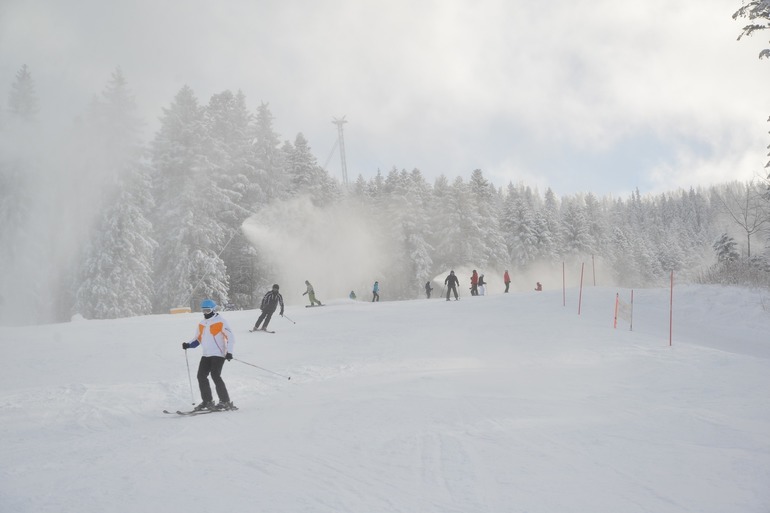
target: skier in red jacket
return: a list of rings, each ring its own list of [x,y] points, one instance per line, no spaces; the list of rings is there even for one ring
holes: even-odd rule
[[[470,290],[472,296],[477,296],[478,294],[478,275],[476,270],[474,269],[472,273],[471,280],[470,278],[471,284]]]

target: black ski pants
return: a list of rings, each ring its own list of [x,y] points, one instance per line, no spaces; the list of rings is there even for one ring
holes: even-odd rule
[[[275,310],[264,310],[259,317],[255,325],[254,330],[259,329],[264,320],[264,325],[262,325],[262,328],[267,328],[268,325]]]
[[[446,299],[449,300],[450,298],[450,292],[453,292],[454,294],[455,299],[458,299],[458,293],[455,285],[454,284],[450,284],[447,289]]]
[[[205,356],[201,358],[197,374],[197,378],[199,385],[202,400],[206,402],[213,400],[211,388],[208,379],[209,373],[214,382],[219,400],[225,402],[229,402],[229,395],[225,384],[221,377],[221,374],[225,360],[225,357],[211,356]]]

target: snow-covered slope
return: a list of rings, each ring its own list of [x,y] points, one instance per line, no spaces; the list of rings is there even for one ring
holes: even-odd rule
[[[759,292],[717,287],[687,286],[674,291],[673,346],[669,346],[669,290],[635,290],[634,331],[625,323],[612,329],[615,293],[628,300],[629,290],[586,288],[578,316],[578,291],[568,289],[565,307],[561,290],[461,298],[372,303],[337,299],[324,308],[289,307],[285,314],[297,323],[275,316],[271,324],[277,334],[249,333],[259,311],[224,312],[238,334],[234,361],[226,364],[223,376],[239,411],[188,418],[162,414],[162,409],[185,409],[199,400],[195,376],[200,350],[187,351],[193,391],[181,342],[191,339],[200,314],[168,315],[4,329],[1,343],[6,362],[0,375],[0,438],[4,449],[0,465],[0,511],[23,513],[190,512],[497,512],[766,512],[770,510],[770,321]],[[246,361],[292,379],[252,367]]]

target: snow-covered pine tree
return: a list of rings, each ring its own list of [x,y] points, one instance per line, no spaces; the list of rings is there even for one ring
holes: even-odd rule
[[[360,173],[355,181],[351,191],[351,195],[361,201],[366,201],[368,194],[368,189],[366,181]]]
[[[92,137],[99,133],[98,153],[92,161],[101,164],[107,182],[109,178],[109,187],[103,186],[100,191],[110,200],[104,202],[100,216],[79,259],[74,310],[90,318],[113,318],[151,313],[153,292],[152,272],[154,252],[157,246],[152,236],[152,226],[148,218],[152,210],[151,181],[143,160],[144,149],[140,140],[141,121],[136,115],[136,105],[121,71],[118,67],[99,99],[94,103],[85,122],[90,124]]]
[[[389,241],[388,246],[392,250],[391,265],[386,278],[392,295],[402,298],[412,298],[422,293],[424,283],[431,277],[432,260],[431,256],[432,248],[426,239],[430,230],[426,208],[430,190],[419,170],[415,169],[410,174],[405,170],[398,171],[395,167],[388,174],[375,207],[376,212],[384,213],[387,220],[380,229],[382,237]]]
[[[505,239],[513,267],[517,270],[522,270],[538,258],[538,236],[536,218],[529,203],[522,192],[510,182],[503,204],[501,225],[505,234]]]
[[[5,263],[14,262],[19,256],[18,251],[23,247],[19,243],[19,237],[24,237],[25,227],[30,216],[32,189],[35,179],[33,166],[36,168],[33,149],[39,143],[38,138],[37,107],[38,101],[33,81],[29,70],[25,64],[17,74],[8,98],[8,114],[0,127],[0,240],[7,241],[0,246],[0,253]]]
[[[227,297],[237,304],[245,306],[256,304],[257,276],[257,253],[241,231],[243,221],[251,215],[256,207],[264,204],[266,197],[263,186],[266,181],[265,171],[261,167],[258,148],[255,144],[253,117],[246,107],[245,97],[240,91],[236,94],[225,91],[212,97],[205,111],[205,123],[212,145],[213,176],[218,176],[217,182],[229,201],[223,201],[216,211],[216,217],[226,233],[227,241],[221,257],[225,264],[230,286]]]
[[[16,73],[16,79],[12,85],[8,100],[8,112],[13,116],[20,119],[28,121],[33,121],[37,118],[39,101],[37,95],[31,73],[26,64]]]
[[[233,205],[249,205],[250,200],[261,200],[265,197],[260,185],[255,152],[252,144],[253,138],[252,116],[246,106],[245,97],[240,90],[236,95],[228,90],[212,96],[204,110],[204,123],[211,142],[210,164],[219,181],[221,189],[229,192]],[[238,227],[244,218],[249,215],[249,209],[242,207],[238,210],[218,212],[223,222],[228,223],[233,227]]]
[[[450,208],[448,218],[446,233],[453,245],[455,259],[465,265],[478,266],[477,256],[479,255],[480,233],[483,228],[481,219],[473,205],[468,186],[459,175],[453,183],[448,204]]]
[[[255,180],[260,186],[264,194],[253,198],[249,197],[247,203],[252,211],[258,211],[263,202],[267,202],[288,197],[290,176],[286,169],[286,155],[282,150],[279,136],[274,129],[274,118],[269,108],[269,104],[262,102],[258,108],[254,125],[254,148],[256,159],[256,168],[257,174]]]
[[[472,172],[468,186],[471,202],[471,209],[475,211],[478,221],[478,231],[475,235],[469,232],[469,236],[476,240],[475,256],[472,264],[480,268],[499,268],[507,266],[509,259],[507,247],[501,232],[499,222],[501,215],[501,200],[495,188],[484,177],[481,169],[477,169]]]
[[[718,262],[723,263],[737,260],[740,256],[737,248],[737,244],[734,238],[729,236],[727,233],[722,233],[712,245]]]
[[[38,192],[48,191],[43,180],[43,166],[40,157],[46,145],[38,118],[38,99],[30,70],[25,64],[17,73],[7,100],[7,109],[0,125],[0,242],[0,257],[4,263],[5,270],[0,277],[0,325],[11,319],[15,322],[49,322],[54,319],[49,290],[53,272],[49,260],[51,253],[48,240],[40,235],[49,222],[46,201],[50,199]]]
[[[431,229],[429,222],[429,215],[431,192],[430,186],[425,180],[420,170],[414,168],[410,174],[407,183],[407,203],[410,207],[410,216],[404,224],[407,246],[412,264],[412,273],[416,282],[417,292],[419,296],[424,292],[423,284],[433,277],[433,260],[431,256],[434,250],[429,241]]]
[[[562,255],[563,242],[561,237],[560,204],[558,199],[550,187],[545,191],[543,207],[540,212],[543,226],[540,233],[542,240],[542,247],[541,251],[547,262],[556,262],[560,260]]]
[[[608,229],[606,211],[605,207],[593,193],[589,192],[585,195],[584,202],[584,208],[585,216],[588,221],[588,232],[593,245],[592,250],[593,254],[598,255],[604,254],[607,243],[607,236]]]
[[[114,200],[106,210],[103,217],[98,224],[90,241],[83,264],[76,299],[75,311],[81,313],[87,318],[105,319],[148,314],[152,312],[153,286],[153,259],[157,244],[152,237],[152,225],[144,214],[149,211],[152,200],[149,175],[139,163],[126,171]]]
[[[562,213],[561,217],[562,225],[562,236],[566,255],[579,258],[584,258],[594,253],[594,246],[595,242],[591,236],[588,219],[586,217],[582,199],[578,197],[566,198],[562,201]]]
[[[446,176],[442,174],[434,180],[430,203],[432,207],[429,211],[429,218],[432,229],[428,241],[434,249],[433,257],[436,273],[443,273],[460,264],[454,251],[455,237],[459,237],[459,228],[449,226],[449,221],[452,209],[452,188]]]
[[[204,112],[192,90],[185,85],[177,94],[169,107],[164,109],[160,128],[152,142],[152,156],[156,210],[153,222],[159,246],[155,261],[155,276],[156,292],[154,307],[155,312],[163,312],[173,307],[184,306],[196,307],[200,300],[207,297],[222,303],[227,301],[228,279],[225,264],[219,256],[229,238],[229,232],[219,219],[220,209],[229,207],[230,199],[226,191],[221,188],[211,158],[213,142],[205,126]]]
[[[298,133],[292,146],[286,142],[284,146],[288,170],[291,180],[290,189],[294,195],[308,194],[316,207],[330,204],[339,198],[340,191],[327,172],[318,165],[316,157],[311,152],[307,141],[302,133]]]

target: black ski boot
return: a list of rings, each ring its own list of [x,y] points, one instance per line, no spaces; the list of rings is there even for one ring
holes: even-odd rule
[[[232,401],[221,401],[216,405],[216,409],[221,411],[238,410],[235,406]]]
[[[217,409],[213,400],[208,400],[210,401],[203,401],[194,408],[194,411],[211,410]]]

